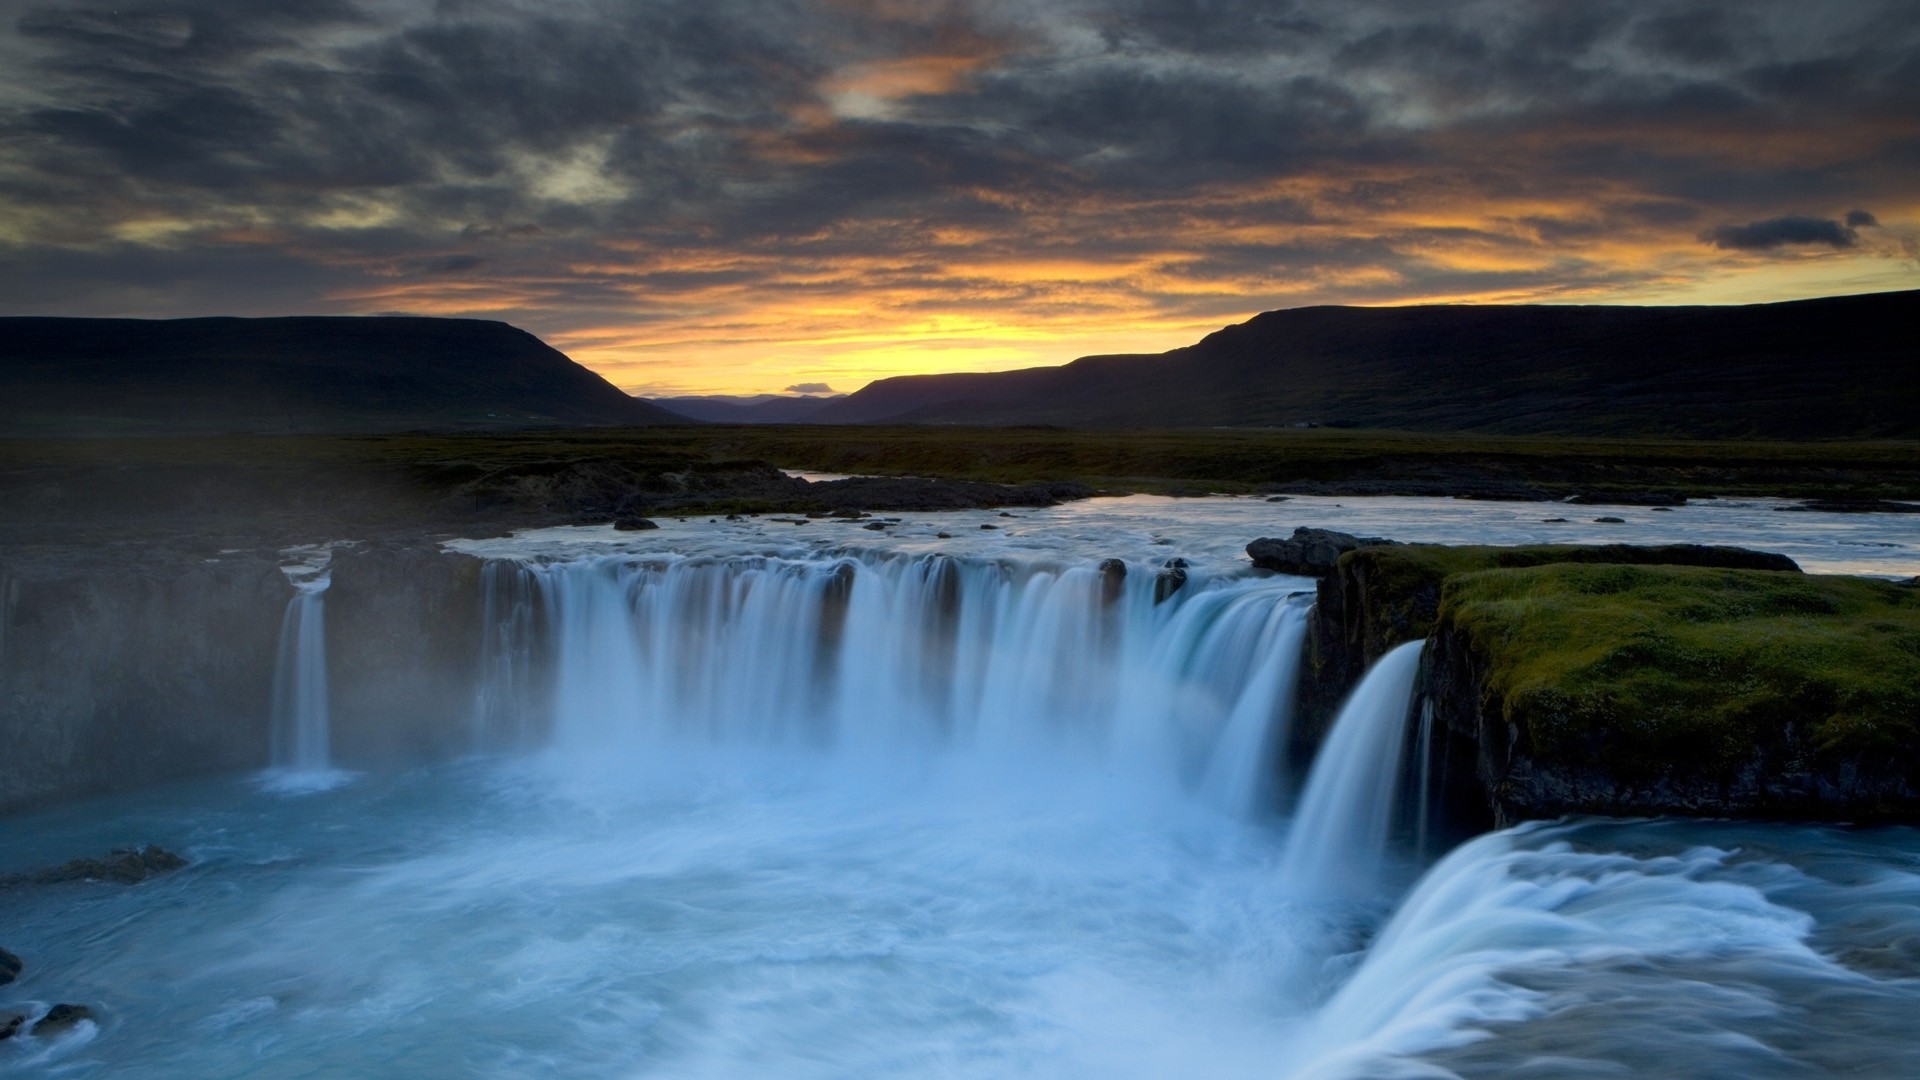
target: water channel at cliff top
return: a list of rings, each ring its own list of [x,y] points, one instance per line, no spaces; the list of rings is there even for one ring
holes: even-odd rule
[[[1030,510],[905,514],[883,531],[834,520],[667,521],[649,533],[560,528],[452,546],[492,558],[486,685],[475,687],[474,758],[290,794],[238,777],[121,796],[0,820],[0,875],[134,842],[157,841],[194,858],[190,869],[131,888],[68,886],[0,892],[0,942],[27,958],[30,978],[0,993],[0,1007],[85,1000],[103,1017],[63,1038],[0,1042],[0,1074],[29,1076],[1108,1077],[1920,1076],[1920,834],[1913,830],[1609,819],[1537,824],[1477,838],[1436,859],[1360,851],[1351,784],[1317,774],[1307,799],[1244,768],[1279,724],[1310,581],[1248,571],[1244,543],[1308,524],[1420,542],[1726,542],[1787,553],[1812,572],[1920,574],[1920,518],[1778,512],[1769,501],[1707,502],[1671,510],[1414,499],[1132,499]],[[1186,587],[1155,605],[1152,570],[1176,555],[1191,563]],[[1110,557],[1130,567],[1118,589],[1094,569]]]

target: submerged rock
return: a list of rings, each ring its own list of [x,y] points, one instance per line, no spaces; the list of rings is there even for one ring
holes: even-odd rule
[[[1604,516],[1593,519],[1594,523],[1621,524],[1625,523],[1625,519],[1614,516]]]
[[[24,1015],[15,1013],[0,1014],[0,1041],[5,1041],[17,1033],[26,1019]]]
[[[75,859],[61,866],[23,875],[0,879],[0,885],[38,884],[42,885],[84,881],[132,884],[188,866],[188,860],[156,845],[149,845],[142,849],[116,849],[101,859]]]
[[[1360,537],[1332,530],[1302,527],[1296,529],[1290,538],[1259,538],[1247,545],[1246,551],[1256,567],[1296,575],[1322,577],[1333,573],[1341,554],[1363,547],[1397,544],[1393,540],[1376,537]]]
[[[82,1021],[90,1021],[95,1019],[95,1013],[86,1005],[62,1003],[55,1005],[31,1027],[31,1033],[37,1036],[57,1034],[70,1029]]]
[[[0,985],[5,985],[14,981],[23,969],[24,965],[21,959],[4,948],[0,948]]]

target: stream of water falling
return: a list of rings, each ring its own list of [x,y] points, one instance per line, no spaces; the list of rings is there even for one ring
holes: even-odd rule
[[[191,854],[189,869],[130,888],[84,885],[0,892],[0,943],[28,961],[22,981],[0,991],[0,1009],[35,1015],[55,1001],[86,1001],[101,1017],[61,1037],[0,1041],[0,1074],[39,1077],[1499,1077],[1920,1075],[1920,838],[1916,832],[1702,822],[1566,822],[1475,839],[1426,869],[1378,836],[1381,759],[1403,746],[1414,651],[1392,654],[1350,703],[1296,804],[1273,769],[1300,663],[1308,582],[1245,573],[1212,547],[1270,508],[1189,503],[1161,520],[1091,505],[1015,519],[958,514],[903,521],[897,539],[799,541],[769,524],[675,525],[637,538],[588,529],[464,546],[486,553],[482,678],[473,695],[473,745],[491,756],[283,797],[242,781],[192,784],[0,819],[0,875],[141,841]],[[1156,604],[1154,577],[1174,553],[1192,560],[1186,585]],[[1711,512],[1643,516],[1676,540]],[[1112,554],[1128,561],[1122,581],[1097,569]],[[942,556],[935,530],[968,536]]]
[[[326,645],[325,596],[331,578],[325,571],[293,578],[295,592],[288,602],[282,625],[273,683],[270,768],[263,778],[267,786],[283,791],[317,790],[343,781],[345,774],[331,768],[330,708]]]

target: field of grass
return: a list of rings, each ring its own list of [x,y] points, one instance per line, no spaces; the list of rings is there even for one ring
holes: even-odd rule
[[[1920,499],[1920,444],[1905,442],[1774,443],[1437,435],[1328,429],[1095,431],[1036,428],[749,426],[689,425],[496,433],[0,440],[0,543],[110,542],[156,536],[224,538],[236,546],[319,532],[352,535],[489,530],[609,519],[620,514],[684,515],[817,509],[814,498],[774,469],[1023,484],[1066,481],[1102,492],[1395,494],[1547,499],[1580,495],[1765,495],[1837,499]]]
[[[1910,760],[1920,748],[1920,589],[1871,580],[1776,572],[1671,566],[1561,564],[1481,571],[1450,577],[1441,588],[1440,629],[1466,636],[1509,722],[1520,726],[1540,761],[1604,767],[1622,779],[1652,778],[1679,761],[1702,772],[1734,768],[1762,744],[1799,743],[1813,756]]]
[[[1698,496],[1723,495],[1920,499],[1920,443],[1905,441],[1788,442],[1517,437],[1314,429],[1232,429],[1100,431],[1036,428],[751,426],[688,426],[447,435],[185,437],[140,439],[0,440],[0,471],[85,467],[219,467],[276,470],[358,470],[415,475],[428,482],[497,470],[593,462],[647,473],[760,461],[786,468],[861,474],[932,476],[1013,483],[1065,480],[1114,491],[1251,491],[1315,485],[1384,491],[1475,494],[1474,488],[1535,489],[1541,496],[1658,490]]]

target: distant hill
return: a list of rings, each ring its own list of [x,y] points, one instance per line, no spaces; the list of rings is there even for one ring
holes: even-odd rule
[[[566,426],[686,423],[686,419],[631,397],[525,331],[493,321],[400,317],[294,317],[151,320],[40,318],[0,318],[0,435],[37,436],[229,433],[331,433],[513,429]]]
[[[1300,424],[1497,433],[1815,438],[1834,437],[1920,437],[1920,290],[1762,305],[1714,307],[1514,306],[1316,307],[1269,312],[1162,355],[1089,356],[1066,365],[998,373],[907,376],[881,380],[819,411],[818,423],[893,422],[1086,426],[1283,426]]]
[[[652,403],[689,419],[720,423],[785,423],[808,422],[826,405],[842,399],[845,395],[815,397],[764,394],[751,396],[705,395],[646,399]]]

